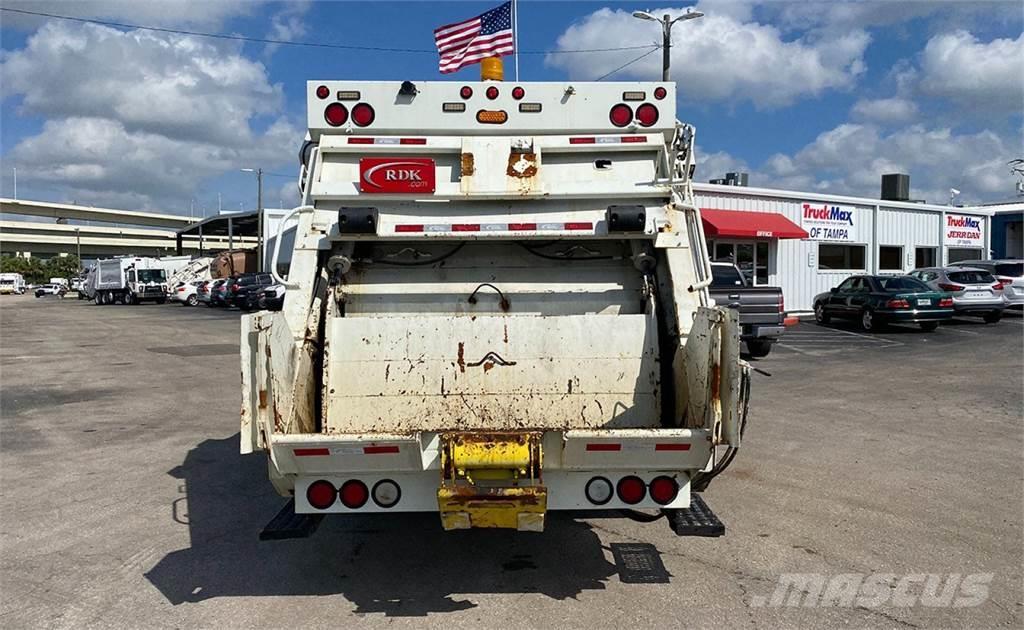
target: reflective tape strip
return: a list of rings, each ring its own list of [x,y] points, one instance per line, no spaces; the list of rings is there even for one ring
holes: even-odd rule
[[[521,232],[544,231],[589,231],[594,229],[594,222],[561,222],[557,223],[498,223],[476,224],[395,224],[394,233],[433,233],[482,232]]]
[[[659,443],[655,445],[655,451],[686,451],[690,450],[691,445],[688,443]]]
[[[297,448],[293,450],[293,456],[326,456],[330,455],[330,450],[327,448]]]
[[[586,451],[621,451],[621,444],[615,443],[588,443],[586,446]]]

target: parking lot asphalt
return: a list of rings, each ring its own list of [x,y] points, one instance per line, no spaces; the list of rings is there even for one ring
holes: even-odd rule
[[[0,621],[5,628],[48,627],[318,627],[360,625],[479,627],[888,627],[1020,627],[1024,621],[1024,462],[1023,323],[1018,313],[993,326],[966,319],[927,334],[911,328],[866,335],[851,327],[799,324],[758,367],[771,375],[755,374],[746,442],[732,468],[714,481],[704,496],[728,527],[724,539],[678,538],[662,520],[647,525],[621,518],[579,519],[553,513],[543,534],[488,531],[444,533],[435,515],[328,519],[310,539],[260,543],[256,534],[284,502],[269,487],[263,455],[238,455],[238,312],[173,305],[99,306],[77,301],[3,296],[0,303]],[[987,599],[978,606],[957,608],[912,605],[804,607],[762,605],[785,574],[992,574]],[[657,583],[629,583],[638,561]]]

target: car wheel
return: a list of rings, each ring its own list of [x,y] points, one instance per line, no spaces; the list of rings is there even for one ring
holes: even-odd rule
[[[156,300],[157,304],[165,304],[167,300],[166,297],[162,297],[164,298],[159,298]]]
[[[990,324],[999,322],[1001,318],[1001,311],[992,311],[985,314],[983,318],[985,323]]]
[[[187,304],[189,306],[193,306],[191,307],[197,306],[198,302],[198,298],[197,296],[193,294],[192,296],[191,294],[183,304]]]
[[[919,325],[922,330],[926,332],[930,332],[935,331],[938,327],[938,322],[921,322]]]
[[[747,345],[749,353],[752,357],[763,358],[769,354],[773,345],[771,341],[763,339],[757,339],[753,340],[747,340]]]
[[[125,305],[134,305],[137,301],[133,293],[129,291],[122,294],[122,303]]]
[[[824,303],[818,302],[814,308],[815,317],[815,321],[820,324],[828,324],[831,319],[830,315],[825,311]]]
[[[861,328],[866,332],[870,332],[876,330],[878,327],[875,316],[872,310],[867,308],[862,311],[860,321]]]

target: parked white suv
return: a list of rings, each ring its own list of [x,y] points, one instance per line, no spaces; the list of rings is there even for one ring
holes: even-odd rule
[[[1024,307],[1024,260],[1018,259],[1000,259],[998,260],[974,261],[963,261],[951,264],[950,266],[963,267],[968,267],[985,270],[992,274],[997,280],[1003,284],[1003,298],[1007,307],[1020,308]]]
[[[199,298],[197,294],[197,287],[204,281],[200,280],[194,280],[187,282],[181,283],[171,291],[171,299],[179,302],[184,306],[195,306],[199,303]]]

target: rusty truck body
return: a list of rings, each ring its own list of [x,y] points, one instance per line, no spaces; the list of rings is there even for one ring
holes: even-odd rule
[[[269,537],[300,535],[327,514],[436,511],[444,528],[501,527],[539,531],[552,510],[660,512],[678,534],[720,535],[725,529],[698,494],[735,457],[744,427],[749,386],[748,366],[740,360],[736,315],[709,298],[710,261],[691,187],[694,164],[694,128],[676,121],[674,83],[314,82],[308,83],[308,133],[299,176],[303,200],[280,225],[297,225],[288,276],[276,278],[289,289],[283,311],[245,315],[241,332],[242,389],[241,452],[265,451],[272,484],[291,501],[264,533]]]

